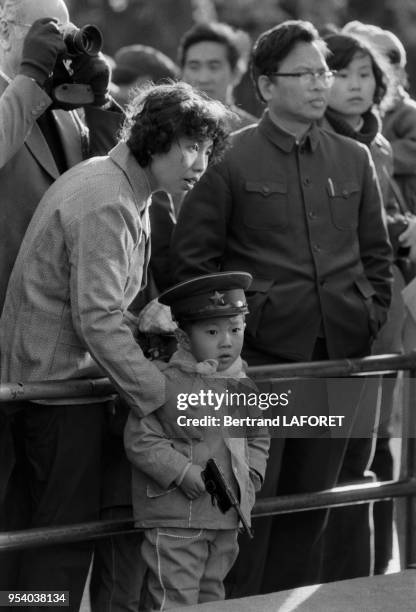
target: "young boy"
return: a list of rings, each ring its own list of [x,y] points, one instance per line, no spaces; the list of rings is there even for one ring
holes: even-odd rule
[[[239,520],[234,507],[223,515],[206,491],[201,474],[209,458],[215,458],[230,486],[239,500],[243,514],[249,519],[255,496],[263,481],[268,453],[269,439],[263,430],[248,438],[229,438],[222,426],[200,426],[197,420],[184,427],[178,424],[179,415],[199,420],[205,415],[216,416],[221,423],[221,410],[215,411],[200,399],[198,406],[190,399],[188,408],[179,410],[178,393],[182,399],[193,393],[202,398],[202,391],[225,390],[228,379],[245,378],[244,365],[240,357],[244,336],[244,315],[248,312],[244,292],[250,284],[252,275],[242,272],[224,272],[199,277],[178,284],[161,295],[159,301],[171,307],[172,314],[178,323],[178,349],[165,368],[167,395],[165,404],[154,413],[141,419],[131,412],[125,428],[125,443],[127,454],[133,465],[133,500],[135,525],[144,528],[143,557],[148,567],[146,585],[146,610],[166,610],[174,607],[224,599],[223,581],[238,555],[237,539]]]

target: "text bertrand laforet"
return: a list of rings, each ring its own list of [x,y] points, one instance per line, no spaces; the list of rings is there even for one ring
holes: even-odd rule
[[[177,424],[182,427],[192,426],[213,427],[294,427],[341,427],[345,416],[339,415],[294,415],[280,414],[272,417],[264,416],[238,416],[231,414],[223,414],[219,416],[208,414],[199,417],[180,414],[177,418]],[[205,408],[216,411],[223,409],[230,409],[233,413],[235,408],[252,408],[264,411],[272,407],[278,407],[283,408],[289,405],[290,389],[286,392],[280,393],[238,393],[226,391],[220,393],[209,390],[201,390],[196,393],[178,393],[177,398],[177,410],[184,411],[194,407]]]

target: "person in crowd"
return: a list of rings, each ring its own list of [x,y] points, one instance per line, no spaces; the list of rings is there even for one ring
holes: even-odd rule
[[[91,86],[94,101],[82,108],[85,119],[83,124],[77,111],[61,108],[52,91],[56,72],[65,57],[66,49],[60,27],[68,25],[69,17],[65,3],[61,0],[6,0],[0,4],[0,260],[0,314],[2,309],[8,282],[21,242],[34,211],[45,192],[64,171],[91,155],[104,153],[116,143],[116,134],[120,128],[122,120],[121,110],[108,95],[109,69],[101,54],[91,57],[83,55],[72,59],[73,81]],[[23,497],[24,491],[16,466],[19,462],[18,449],[15,443],[16,423],[11,413],[5,414],[3,404],[0,409],[0,446],[4,452],[0,470],[0,529],[4,531],[20,529],[26,524],[24,516],[28,507]],[[7,555],[5,563],[0,552],[0,588],[7,589],[16,568],[12,558],[18,559],[19,553]]]
[[[246,70],[246,59],[248,43],[247,36],[243,31],[235,30],[227,24],[211,22],[197,24],[185,33],[180,42],[178,50],[178,59],[182,80],[201,90],[212,98],[225,103],[233,113],[231,126],[233,131],[256,122],[258,120],[235,104],[233,98],[233,90]],[[172,283],[169,252],[171,236],[184,198],[177,194],[172,196],[169,201],[165,194],[157,194],[152,201],[151,216],[153,226],[158,228],[152,244],[152,278],[154,282],[153,297],[159,292],[168,288]]]
[[[178,61],[181,71],[181,76],[184,81],[203,91],[211,97],[220,101],[228,106],[236,115],[233,128],[235,130],[257,122],[256,118],[234,104],[233,90],[240,81],[247,67],[246,55],[248,51],[243,47],[248,47],[246,38],[247,36],[243,31],[235,30],[227,24],[215,22],[197,23],[183,35],[178,48]]]
[[[416,179],[414,162],[416,158],[416,103],[406,91],[408,85],[406,69],[407,60],[405,48],[397,36],[391,31],[382,29],[376,26],[354,21],[346,24],[342,30],[355,34],[370,43],[388,61],[391,78],[391,86],[388,93],[381,103],[381,111],[383,123],[383,133],[393,148],[393,176],[399,187],[403,196],[404,203],[402,207],[407,216],[407,228],[398,235],[397,242],[407,257],[398,259],[398,263],[404,273],[406,286],[402,291],[405,313],[402,337],[403,347],[405,351],[414,349],[416,341],[416,321],[414,308],[416,248]],[[384,573],[392,554],[392,529],[393,501],[386,501],[376,505],[374,510],[375,524],[375,573]],[[393,457],[390,447],[390,428],[389,417],[391,413],[391,404],[385,405],[384,399],[381,408],[381,423],[384,427],[379,436],[371,469],[381,481],[393,479],[394,467]],[[399,518],[398,530],[400,533],[401,527]]]
[[[127,308],[145,281],[149,255],[150,233],[148,209],[152,193],[161,189],[170,192],[189,191],[199,180],[210,160],[215,160],[223,148],[227,133],[227,109],[217,101],[209,100],[184,83],[153,87],[133,101],[124,125],[122,139],[106,156],[96,157],[77,165],[60,177],[44,195],[31,220],[13,269],[0,322],[1,381],[73,380],[89,376],[108,376],[125,402],[141,417],[165,402],[165,379],[156,367],[144,357],[128,324]],[[108,397],[56,402],[22,402],[17,418],[19,436],[26,466],[29,516],[26,527],[41,527],[89,521],[99,518],[100,464],[103,422],[112,405]],[[70,591],[70,610],[78,610],[91,559],[92,544],[83,542],[22,551],[18,577],[12,589],[40,591]]]
[[[373,46],[388,61],[391,74],[392,83],[388,93],[381,105],[383,128],[383,134],[391,144],[393,152],[394,177],[398,183],[408,208],[411,212],[416,213],[416,173],[414,161],[416,154],[416,103],[407,92],[408,83],[406,70],[407,58],[405,48],[397,36],[390,31],[371,25],[352,20],[344,26],[343,32],[361,37]]]
[[[82,125],[76,112],[59,109],[59,103],[52,99],[50,76],[65,55],[66,47],[59,26],[69,24],[68,12],[63,0],[40,0],[36,3],[29,0],[6,0],[0,9],[0,121],[2,145],[0,155],[1,224],[0,249],[0,310],[3,303],[9,277],[22,239],[32,215],[43,194],[59,175],[76,163],[93,154],[105,154],[115,143],[115,132],[120,128],[122,117],[119,107],[114,104],[108,95],[109,69],[102,55],[77,57],[72,63],[74,81],[90,85],[94,94],[94,104],[83,107],[87,125]]]
[[[302,21],[287,21],[261,34],[252,50],[251,73],[257,90],[267,107],[259,123],[235,133],[229,150],[222,161],[211,168],[184,201],[173,237],[171,253],[173,275],[177,281],[217,270],[242,269],[254,275],[248,296],[248,315],[244,355],[250,365],[361,357],[370,354],[372,342],[385,321],[391,294],[391,249],[383,219],[382,206],[373,164],[367,146],[324,130],[316,123],[323,118],[334,76],[326,61],[326,46],[311,23]],[[254,544],[242,548],[240,557],[228,580],[230,595],[239,596],[294,587],[319,581],[319,565],[326,511],[316,511],[257,521]],[[262,495],[270,496],[329,488],[336,484],[346,443],[328,439],[321,439],[273,439]],[[304,387],[305,402],[315,404],[318,413],[335,408],[338,414],[353,415],[359,403],[355,389],[345,395],[340,387],[324,381],[310,389],[306,380]]]
[[[115,65],[112,71],[112,82],[118,87],[115,96],[116,100],[124,106],[129,100],[129,96],[133,89],[139,87],[149,81],[156,83],[168,79],[177,80],[179,73],[179,68],[170,58],[160,51],[150,46],[139,44],[135,44],[122,47],[115,53],[114,57]]]
[[[219,378],[221,390],[232,380],[245,379],[245,366],[240,356],[244,338],[244,318],[247,308],[244,292],[251,282],[251,275],[240,272],[221,272],[201,276],[174,286],[159,297],[160,302],[170,306],[174,317],[178,322],[178,348],[163,371],[167,379],[173,382],[174,393],[166,398],[165,404],[151,415],[141,419],[131,412],[125,430],[125,443],[127,454],[133,466],[133,498],[135,525],[144,528],[143,557],[147,565],[145,610],[165,610],[181,606],[225,599],[223,582],[238,553],[237,533],[240,520],[234,508],[224,514],[213,504],[201,474],[209,458],[214,458],[233,492],[239,499],[241,510],[249,522],[256,491],[260,489],[265,473],[269,442],[266,428],[251,428],[249,437],[234,437],[223,425],[211,426],[194,425],[193,431],[185,435],[186,427],[177,422],[178,416],[177,400],[179,391],[182,396],[212,389]],[[183,414],[196,422],[209,414],[210,408],[203,402]],[[225,414],[219,413],[220,421]]]
[[[371,152],[380,186],[389,227],[394,238],[397,215],[402,218],[398,198],[402,201],[399,185],[394,184],[392,151],[388,141],[381,135],[381,123],[377,111],[388,89],[389,78],[381,56],[361,38],[349,34],[337,33],[326,37],[325,41],[329,49],[328,64],[336,73],[322,127],[364,143]],[[389,540],[391,553],[392,529],[392,506],[389,502],[388,508],[378,503],[373,510],[372,504],[331,510],[326,533],[322,573],[322,580],[329,581],[381,573],[386,570],[390,555],[381,560],[381,539]],[[378,413],[378,403],[377,378],[369,388],[373,392],[363,401],[369,428],[365,437],[363,428],[357,438],[354,433],[348,445],[338,482],[340,486],[364,478],[368,472],[377,448],[384,454],[388,449],[388,426],[392,410],[396,376],[382,378],[381,387],[381,409]],[[402,351],[402,332],[404,317],[404,307],[401,292],[404,286],[404,279],[398,267],[394,264],[392,301],[388,314],[388,318],[372,348],[373,354],[384,354]],[[391,464],[391,474],[384,476],[385,481],[393,477]],[[373,554],[374,542],[376,546],[375,559]],[[380,437],[375,436],[378,428]],[[386,537],[379,537],[385,531]]]

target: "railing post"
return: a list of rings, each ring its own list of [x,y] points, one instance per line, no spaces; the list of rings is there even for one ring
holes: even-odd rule
[[[407,427],[402,430],[402,438],[406,437],[406,474],[407,478],[415,478],[416,474],[416,377],[416,370],[412,368],[409,372],[407,403]],[[416,496],[411,495],[406,498],[406,525],[405,558],[406,568],[416,568]]]

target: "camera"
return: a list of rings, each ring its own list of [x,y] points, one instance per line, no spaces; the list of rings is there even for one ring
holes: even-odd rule
[[[86,25],[78,29],[74,24],[70,23],[59,27],[66,47],[68,56],[72,56],[87,55],[92,56],[96,55],[102,50],[103,44],[103,37],[99,28],[93,25]]]
[[[94,95],[91,86],[73,82],[72,60],[86,56],[95,56],[99,54],[103,46],[103,37],[99,28],[93,25],[88,25],[78,28],[72,23],[59,26],[66,48],[66,52],[59,57],[55,67],[50,86],[51,90],[50,94],[54,102],[54,108],[69,110],[94,103]]]

